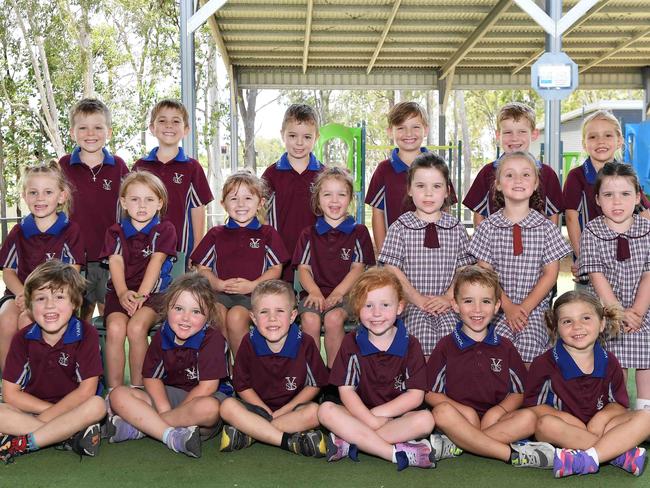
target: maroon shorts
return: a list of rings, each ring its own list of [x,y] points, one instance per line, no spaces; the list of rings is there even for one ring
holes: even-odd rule
[[[104,318],[108,317],[112,313],[117,312],[122,313],[128,316],[128,314],[125,309],[121,305],[116,293],[110,290],[106,295],[104,314]],[[151,308],[159,314],[162,312],[163,300],[164,294],[160,293],[158,294],[153,294],[145,301],[144,306]]]

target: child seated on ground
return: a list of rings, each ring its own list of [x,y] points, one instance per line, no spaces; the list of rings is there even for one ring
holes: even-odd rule
[[[319,409],[318,417],[322,425],[331,431],[328,439],[327,460],[333,462],[348,456],[357,461],[358,449],[397,464],[399,472],[409,466],[432,468],[434,464],[430,459],[431,447],[428,439],[412,440],[429,436],[434,426],[433,418],[427,409],[421,410],[426,384],[426,373],[424,357],[418,340],[407,333],[405,326],[397,316],[404,310],[404,294],[398,278],[389,271],[382,268],[372,268],[364,273],[353,286],[349,299],[351,311],[360,321],[357,330],[346,335],[334,363],[330,376],[330,384],[338,386],[342,405],[326,400]]]
[[[35,322],[15,335],[12,341],[3,374],[2,389],[5,403],[0,403],[0,452],[0,460],[9,463],[14,457],[66,441],[67,446],[80,455],[95,456],[99,451],[100,437],[99,422],[106,414],[104,399],[96,394],[102,372],[98,335],[93,327],[74,316],[74,311],[82,305],[85,281],[74,267],[57,260],[51,260],[37,267],[26,279],[24,288],[25,304]]]
[[[551,468],[554,450],[550,444],[534,442],[515,442],[533,435],[536,417],[530,410],[518,410],[522,403],[526,370],[519,354],[511,342],[497,334],[493,320],[500,307],[501,290],[498,276],[494,271],[475,266],[468,266],[457,273],[452,304],[454,311],[459,314],[460,320],[453,333],[442,339],[435,348],[427,364],[429,390],[424,399],[434,407],[432,411],[436,426],[442,433],[434,433],[431,437],[433,461],[457,456],[464,450],[483,456],[499,459],[517,467]]]
[[[256,326],[242,341],[235,359],[233,381],[240,399],[228,398],[222,403],[221,412],[225,425],[222,434],[220,450],[227,452],[249,447],[255,440],[280,447],[287,451],[306,456],[323,457],[326,451],[324,435],[319,429],[317,414],[318,406],[314,401],[322,386],[327,385],[327,371],[312,337],[302,333],[294,321],[297,315],[295,296],[290,284],[280,280],[270,280],[259,283],[251,295],[252,309],[251,317]]]
[[[106,435],[111,443],[141,438],[148,435],[166,444],[169,449],[197,458],[201,456],[200,427],[207,438],[218,422],[220,401],[228,396],[220,390],[231,391],[229,384],[220,385],[221,381],[228,378],[227,347],[224,338],[214,324],[217,316],[212,290],[207,279],[196,273],[189,273],[174,281],[165,295],[165,307],[167,319],[152,341],[147,351],[143,368],[144,390],[122,386],[115,388],[110,395],[111,408],[115,415],[109,416]]]

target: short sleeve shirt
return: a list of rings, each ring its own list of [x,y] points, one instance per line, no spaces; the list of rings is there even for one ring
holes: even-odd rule
[[[14,269],[23,284],[27,277],[38,265],[53,259],[58,259],[68,264],[79,265],[85,264],[85,248],[81,232],[77,224],[68,220],[64,213],[58,213],[56,222],[43,233],[38,229],[34,217],[30,214],[23,218],[20,224],[14,226],[0,248],[0,269]]]
[[[53,347],[44,341],[41,328],[35,323],[19,331],[12,340],[3,375],[4,380],[19,385],[22,391],[48,402],[55,403],[77,388],[83,380],[101,376],[103,372],[97,331],[91,326],[73,316],[60,340]]]
[[[523,394],[526,372],[523,361],[513,344],[507,339],[498,335],[493,325],[489,327],[487,337],[481,342],[474,341],[463,332],[461,323],[459,323],[453,333],[442,339],[435,348],[427,363],[427,377],[429,390],[437,393],[441,393],[453,400],[473,408],[481,416],[488,410],[499,403],[509,394]]]
[[[350,216],[335,228],[331,227],[323,217],[319,217],[315,225],[305,228],[301,234],[293,256],[293,266],[304,265],[310,266],[316,283],[326,298],[341,282],[349,272],[353,263],[360,263],[370,267],[375,264],[374,252],[368,230],[364,225],[356,224],[355,219]],[[302,298],[308,294],[302,291]]]
[[[561,411],[567,412],[586,423],[609,403],[617,403],[626,408],[630,405],[621,367],[616,357],[611,353],[604,350],[597,342],[594,346],[594,371],[590,374],[583,373],[564,347],[559,339],[554,347],[538,357],[531,364],[526,385],[524,406],[548,405]]]
[[[142,374],[144,378],[160,379],[166,385],[182,389],[189,392],[202,381],[219,380],[227,379],[229,375],[227,345],[223,336],[220,331],[206,324],[198,333],[189,338],[182,344],[177,344],[177,338],[170,324],[166,321],[152,340],[145,357]]]
[[[70,214],[70,220],[76,223],[83,232],[86,247],[87,261],[98,262],[103,243],[103,238],[107,229],[113,224],[119,221],[120,212],[119,199],[120,184],[123,177],[129,172],[124,160],[112,154],[105,148],[102,149],[104,159],[100,166],[92,169],[82,162],[80,156],[80,148],[76,147],[71,154],[63,156],[59,161],[59,165],[72,187],[72,208]]]
[[[205,172],[199,162],[185,155],[183,149],[179,147],[176,157],[172,160],[164,163],[158,160],[157,155],[158,148],[154,148],[147,156],[135,162],[132,171],[146,170],[155,174],[163,181],[168,193],[168,202],[166,220],[170,220],[176,229],[177,237],[177,250],[186,254],[194,248],[191,214],[190,209],[206,205],[214,199],[209,186]]]
[[[487,217],[496,212],[494,205],[494,185],[496,173],[496,168],[500,160],[497,160],[484,166],[478,173],[463,200],[463,204],[472,211],[481,215]],[[541,198],[544,203],[544,214],[548,217],[560,213],[564,210],[564,202],[561,187],[557,175],[553,169],[548,165],[540,163],[538,167],[540,171],[540,183],[538,189]]]
[[[270,226],[260,224],[256,218],[247,227],[240,227],[234,220],[229,220],[226,225],[213,227],[202,240],[191,255],[192,262],[196,264],[210,268],[216,276],[223,280],[238,277],[250,280],[255,280],[269,268],[287,263],[290,257],[278,232]]]
[[[306,386],[321,387],[327,384],[328,376],[327,371],[314,340],[302,332],[296,324],[292,324],[282,349],[277,353],[271,351],[266,341],[256,328],[243,338],[235,359],[233,380],[236,392],[253,389],[264,403],[273,411],[277,410],[288,403]]]
[[[330,375],[330,384],[337,386],[352,386],[363,402],[369,409],[385,404],[410,389],[426,390],[426,371],[424,357],[418,340],[413,336],[409,335],[403,323],[399,319],[396,323],[396,334],[390,347],[385,352],[378,349],[370,342],[367,328],[360,323],[356,331],[348,333],[345,337],[334,362]]]
[[[139,231],[135,229],[129,218],[124,218],[121,223],[112,225],[106,233],[104,247],[100,256],[107,259],[112,255],[121,255],[124,261],[125,271],[125,279],[128,289],[137,289],[141,284],[152,255],[157,252],[168,255],[161,268],[160,275],[151,292],[155,293],[164,292],[171,282],[171,272],[176,254],[176,236],[173,225],[167,220],[160,222],[156,216],[152,221]],[[111,285],[111,290],[115,288]]]

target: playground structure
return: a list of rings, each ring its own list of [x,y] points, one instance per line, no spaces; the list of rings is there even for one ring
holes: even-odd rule
[[[646,121],[638,124],[628,124],[626,127],[625,142],[625,153],[624,160],[632,164],[638,174],[642,189],[646,194],[650,194],[650,121]]]

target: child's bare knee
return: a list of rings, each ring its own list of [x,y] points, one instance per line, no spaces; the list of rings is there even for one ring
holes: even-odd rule
[[[98,395],[94,395],[94,396],[88,399],[84,404],[84,406],[87,410],[88,415],[96,422],[102,419],[106,414],[106,405],[104,399]]]
[[[337,409],[337,405],[334,402],[326,401],[319,406],[317,412],[317,417],[321,423],[329,422],[333,417],[336,413]]]
[[[552,433],[556,430],[559,419],[551,415],[543,415],[537,419],[535,428],[535,432],[546,435],[547,436]]]
[[[454,406],[448,402],[444,402],[434,407],[432,412],[432,416],[434,420],[436,425],[445,425],[448,419],[457,412]]]

